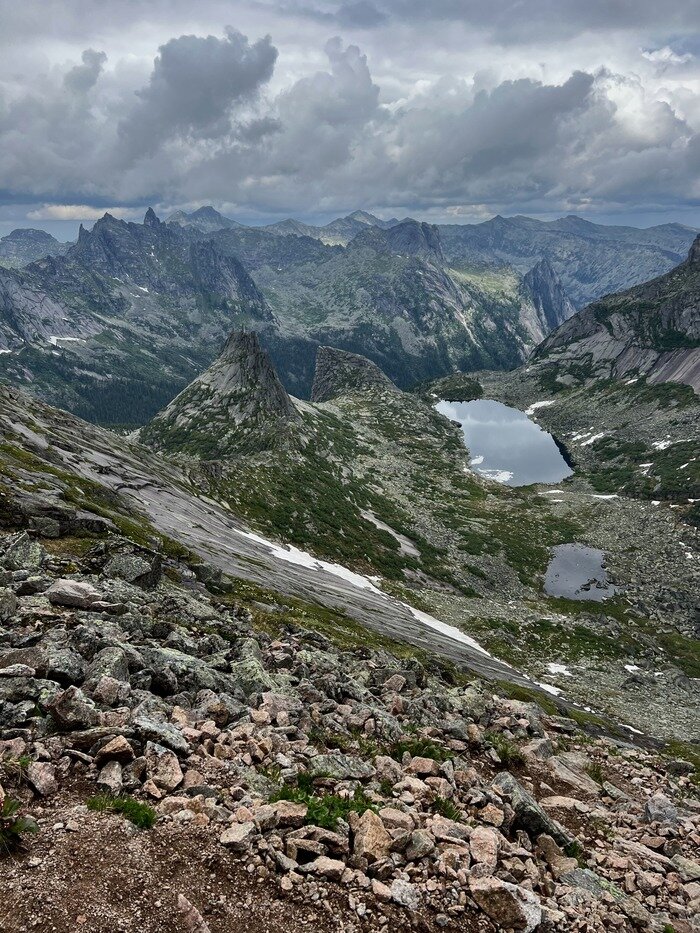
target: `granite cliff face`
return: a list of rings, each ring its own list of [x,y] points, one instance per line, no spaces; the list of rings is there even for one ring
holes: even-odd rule
[[[228,339],[219,357],[139,433],[140,440],[155,449],[213,460],[256,451],[285,443],[288,439],[291,426],[300,424],[300,416],[280,381],[267,354],[261,348],[257,335],[253,332],[235,331]]]
[[[574,315],[576,311],[575,307],[566,294],[560,279],[548,259],[544,258],[539,262],[524,276],[523,283],[530,293],[546,334]]]
[[[700,236],[693,244],[686,260],[670,272],[652,281],[593,303],[548,336],[533,355],[533,361],[557,368],[559,380],[570,378],[569,370],[576,368],[587,378],[619,378],[644,375],[651,384],[672,381],[686,383],[700,394]]]

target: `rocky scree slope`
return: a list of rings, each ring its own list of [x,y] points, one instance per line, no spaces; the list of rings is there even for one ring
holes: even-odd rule
[[[316,384],[324,402],[304,403],[294,400],[302,421],[291,430],[288,446],[260,446],[253,456],[225,455],[211,461],[206,419],[188,433],[186,471],[190,482],[208,498],[225,503],[260,534],[287,541],[326,561],[338,561],[385,591],[451,625],[547,689],[558,690],[585,707],[601,710],[645,730],[653,708],[655,727],[662,736],[696,737],[700,699],[700,660],[695,639],[699,566],[688,561],[698,538],[689,527],[679,528],[675,513],[599,494],[584,476],[555,490],[538,487],[515,489],[483,481],[472,472],[460,430],[419,397],[396,389],[370,360],[332,349],[319,351]],[[602,605],[551,598],[544,590],[544,577],[554,545],[576,541],[605,549],[612,579],[622,588],[620,595]]]
[[[700,236],[695,241],[686,260],[664,276],[616,295],[612,295],[593,303],[546,338],[533,354],[534,363],[545,361],[557,368],[556,381],[572,382],[566,371],[571,367],[574,377],[583,369],[589,378],[617,378],[644,375],[650,383],[673,381],[687,384],[700,394]]]
[[[282,530],[269,538],[253,532],[245,522],[246,510],[235,506],[234,491],[214,496],[202,495],[198,472],[183,469],[138,444],[52,408],[15,389],[0,387],[0,506],[0,516],[6,523],[53,533],[94,521],[96,516],[107,520],[107,526],[129,530],[144,542],[165,547],[185,547],[224,572],[260,585],[271,586],[288,595],[310,600],[367,627],[371,632],[441,654],[459,666],[477,670],[483,675],[528,686],[527,678],[481,649],[472,639],[411,607],[405,600],[384,591],[364,574],[284,543],[291,537]],[[316,486],[303,480],[284,504],[293,521],[300,505],[327,489],[322,460],[313,463]],[[235,492],[255,501],[256,491],[266,493],[265,474],[257,464],[250,475],[259,482]],[[213,461],[201,471],[210,481],[223,476],[225,461]],[[278,501],[266,501],[263,509],[277,515]],[[368,522],[362,526],[371,533],[374,526]],[[346,512],[336,513],[336,520],[343,520]],[[292,474],[292,481],[299,482],[299,474]],[[336,558],[345,552],[334,548]],[[315,503],[308,508],[315,515]]]
[[[552,704],[520,700],[390,644],[373,643],[316,607],[222,577],[183,551],[166,556],[111,530],[108,523],[71,527],[71,535],[46,522],[29,532],[4,526],[0,544],[0,803],[21,815],[25,829],[4,868],[0,922],[7,933],[33,928],[101,933],[106,925],[162,933],[185,929],[216,933],[282,922],[293,931],[332,924],[350,933],[387,928],[434,930],[648,930],[693,933],[700,911],[700,809],[696,789],[698,757],[669,757],[622,740],[586,734]]]

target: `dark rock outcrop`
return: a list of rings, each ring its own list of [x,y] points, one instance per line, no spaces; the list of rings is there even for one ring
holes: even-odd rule
[[[316,367],[312,391],[312,402],[324,402],[343,394],[371,389],[398,392],[397,388],[375,363],[360,355],[331,347],[321,346],[317,351]]]

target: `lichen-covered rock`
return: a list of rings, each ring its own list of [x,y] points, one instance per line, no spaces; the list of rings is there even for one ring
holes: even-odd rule
[[[99,714],[92,700],[87,697],[79,687],[70,686],[59,694],[49,705],[49,711],[58,728],[64,731],[70,731],[78,729],[84,729],[97,724],[99,720]]]

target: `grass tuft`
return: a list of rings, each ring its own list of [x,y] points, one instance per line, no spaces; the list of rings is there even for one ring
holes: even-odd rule
[[[156,822],[157,814],[155,810],[146,804],[142,803],[127,795],[114,796],[109,794],[100,794],[90,798],[86,801],[88,809],[97,812],[109,812],[118,813],[122,815],[140,829],[151,829]]]

